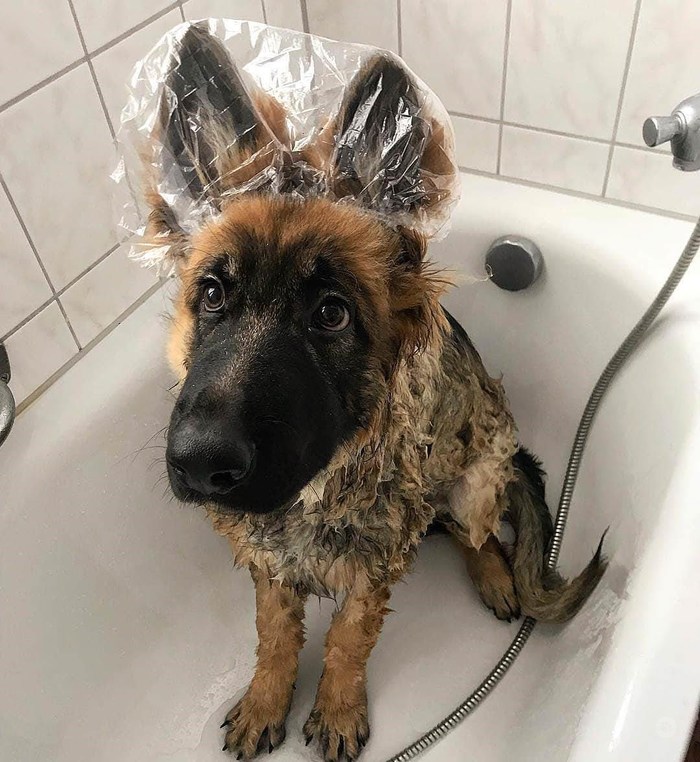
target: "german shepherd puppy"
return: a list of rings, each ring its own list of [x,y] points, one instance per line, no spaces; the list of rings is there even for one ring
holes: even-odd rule
[[[317,742],[325,760],[356,759],[369,737],[365,665],[382,627],[392,585],[406,573],[430,524],[437,521],[454,536],[482,600],[500,619],[511,620],[522,612],[545,621],[562,622],[576,614],[605,569],[599,550],[583,573],[570,583],[543,569],[552,527],[538,462],[517,443],[516,430],[501,383],[489,377],[466,333],[438,302],[446,284],[426,262],[426,238],[409,225],[391,225],[392,202],[418,216],[445,202],[445,193],[431,185],[430,178],[447,172],[444,129],[418,113],[417,83],[397,58],[382,53],[365,63],[315,145],[296,156],[291,149],[283,108],[266,93],[248,91],[219,41],[195,24],[183,34],[164,88],[160,118],[151,136],[171,162],[187,183],[192,200],[218,211],[195,234],[187,235],[154,176],[145,197],[150,207],[148,234],[155,245],[167,244],[178,261],[179,287],[169,345],[169,358],[182,383],[167,434],[167,471],[176,498],[205,507],[216,530],[228,538],[236,563],[249,567],[256,588],[258,644],[256,672],[246,694],[225,718],[225,749],[247,759],[282,743],[304,637],[304,606],[307,595],[345,596],[326,637],[324,669],[304,735]],[[516,528],[517,541],[509,559],[495,536],[505,513]],[[308,174],[325,178],[326,194],[304,193]],[[247,188],[250,178],[264,176],[267,167],[279,183]]]

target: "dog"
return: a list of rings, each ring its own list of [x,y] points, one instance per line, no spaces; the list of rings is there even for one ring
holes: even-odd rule
[[[315,143],[296,156],[291,148],[283,107],[266,92],[249,90],[220,42],[204,26],[190,25],[181,39],[168,74],[152,140],[165,148],[162,173],[175,169],[185,178],[189,202],[215,210],[195,233],[186,231],[155,176],[147,186],[148,238],[154,246],[167,245],[177,264],[178,291],[167,353],[181,384],[167,434],[167,472],[176,498],[205,508],[216,530],[228,539],[237,565],[249,568],[256,590],[258,645],[256,670],[247,692],[225,717],[225,749],[246,760],[282,744],[304,637],[304,603],[309,595],[345,597],[327,633],[323,670],[313,708],[303,730],[308,743],[315,740],[325,761],[355,760],[369,738],[365,665],[380,633],[392,587],[408,570],[430,525],[444,526],[460,547],[479,596],[498,618],[510,621],[522,613],[553,623],[572,618],[593,590],[606,567],[599,548],[585,570],[570,583],[544,568],[552,527],[539,463],[519,442],[502,384],[489,376],[467,333],[439,303],[447,281],[427,260],[427,238],[409,219],[436,213],[449,200],[450,190],[430,180],[456,172],[447,159],[447,131],[421,112],[417,83],[398,58],[379,52],[362,66]],[[496,536],[504,517],[514,525],[517,539],[509,557]],[[324,178],[326,193],[310,192]]]

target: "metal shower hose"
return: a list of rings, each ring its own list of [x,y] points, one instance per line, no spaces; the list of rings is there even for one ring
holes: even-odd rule
[[[700,218],[694,229],[680,257],[663,286],[644,314],[624,340],[604,369],[590,395],[580,421],[569,458],[556,517],[553,536],[547,560],[547,568],[554,569],[557,563],[583,453],[594,417],[601,401],[613,378],[636,348],[646,332],[663,308],[685,274],[700,246]],[[409,762],[445,736],[478,707],[503,678],[523,648],[535,626],[536,620],[531,617],[526,617],[511,644],[498,662],[472,694],[450,714],[425,734],[403,750],[390,758],[387,762]]]

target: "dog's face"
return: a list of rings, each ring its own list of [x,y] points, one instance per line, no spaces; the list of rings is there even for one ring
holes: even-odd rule
[[[173,362],[186,373],[170,424],[167,455],[170,480],[177,497],[187,500],[212,500],[222,507],[264,512],[284,506],[327,464],[337,449],[370,423],[405,340],[394,312],[398,293],[390,288],[393,265],[410,242],[360,210],[322,200],[301,202],[279,196],[252,196],[240,198],[193,240],[193,251],[181,273],[182,290],[178,301],[170,349]]]
[[[171,486],[177,498],[226,510],[265,513],[289,505],[340,449],[372,425],[398,363],[415,351],[439,323],[439,285],[425,268],[423,237],[405,229],[394,230],[359,205],[293,195],[260,192],[232,194],[215,217],[190,239],[185,236],[165,202],[157,193],[149,195],[151,235],[159,245],[166,238],[180,251],[179,290],[170,341],[170,360],[183,381],[170,423],[166,459]],[[235,188],[263,163],[274,161],[274,144],[287,140],[280,108],[262,95],[251,101],[235,75],[217,85],[219,91],[236,90],[238,109],[222,127],[220,112],[208,122],[205,102],[188,103],[202,123],[187,139],[198,143],[188,146],[181,130],[169,143],[185,174],[190,169],[193,196]],[[367,70],[316,147],[306,153],[305,160],[321,169],[338,161],[337,143],[350,108],[362,108],[362,93],[370,77],[377,79],[376,64]],[[379,72],[385,83],[398,72],[404,91],[413,85],[393,61],[391,70]],[[190,55],[211,57],[213,53],[196,38]],[[202,168],[193,157],[222,157]],[[161,128],[167,136],[173,122],[171,113]],[[172,75],[183,79],[182,64]],[[184,104],[193,91],[185,85]]]

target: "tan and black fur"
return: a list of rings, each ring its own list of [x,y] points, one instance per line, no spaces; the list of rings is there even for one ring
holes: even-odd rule
[[[225,718],[225,748],[248,758],[282,743],[303,639],[304,602],[308,595],[345,596],[327,635],[323,670],[314,707],[303,729],[308,741],[317,741],[325,760],[355,759],[369,737],[365,664],[382,628],[392,585],[406,574],[431,523],[440,523],[454,536],[481,597],[500,619],[510,619],[523,613],[551,622],[564,622],[577,612],[603,573],[600,549],[584,572],[570,584],[542,569],[552,528],[539,466],[517,442],[516,430],[501,383],[489,377],[465,332],[438,304],[446,283],[426,260],[427,240],[409,226],[392,227],[388,199],[412,196],[408,207],[425,214],[446,200],[430,178],[447,173],[444,128],[421,116],[401,147],[413,175],[385,173],[385,188],[370,180],[387,156],[378,151],[384,136],[368,127],[357,156],[347,129],[364,98],[383,84],[378,126],[399,102],[405,115],[416,101],[412,77],[396,60],[381,55],[366,64],[316,145],[297,155],[290,146],[282,109],[264,94],[247,92],[219,44],[194,25],[181,46],[203,71],[213,66],[207,85],[242,106],[223,116],[221,106],[187,88],[187,65],[175,65],[171,78],[184,85],[181,121],[194,114],[202,121],[196,134],[174,128],[169,110],[154,137],[189,171],[189,192],[219,210],[197,234],[187,237],[158,191],[158,177],[150,177],[150,235],[154,244],[171,244],[180,282],[169,347],[170,362],[183,383],[169,438],[170,478],[176,495],[204,506],[216,530],[228,538],[236,563],[250,569],[256,590],[259,645],[257,670],[246,694]],[[203,437],[198,453],[221,450],[210,432],[217,431],[240,456],[240,437],[256,454],[254,464],[218,493],[201,494],[187,481],[173,454]],[[350,306],[353,320],[341,336],[314,328],[312,310],[330,281],[335,298]],[[505,516],[516,526],[517,541],[511,558],[507,558],[496,536]],[[278,183],[239,190],[267,165],[274,167]],[[202,307],[203,293],[213,282],[225,296],[217,311]],[[323,196],[302,193],[305,174],[327,177]],[[285,166],[296,168],[285,180]]]

